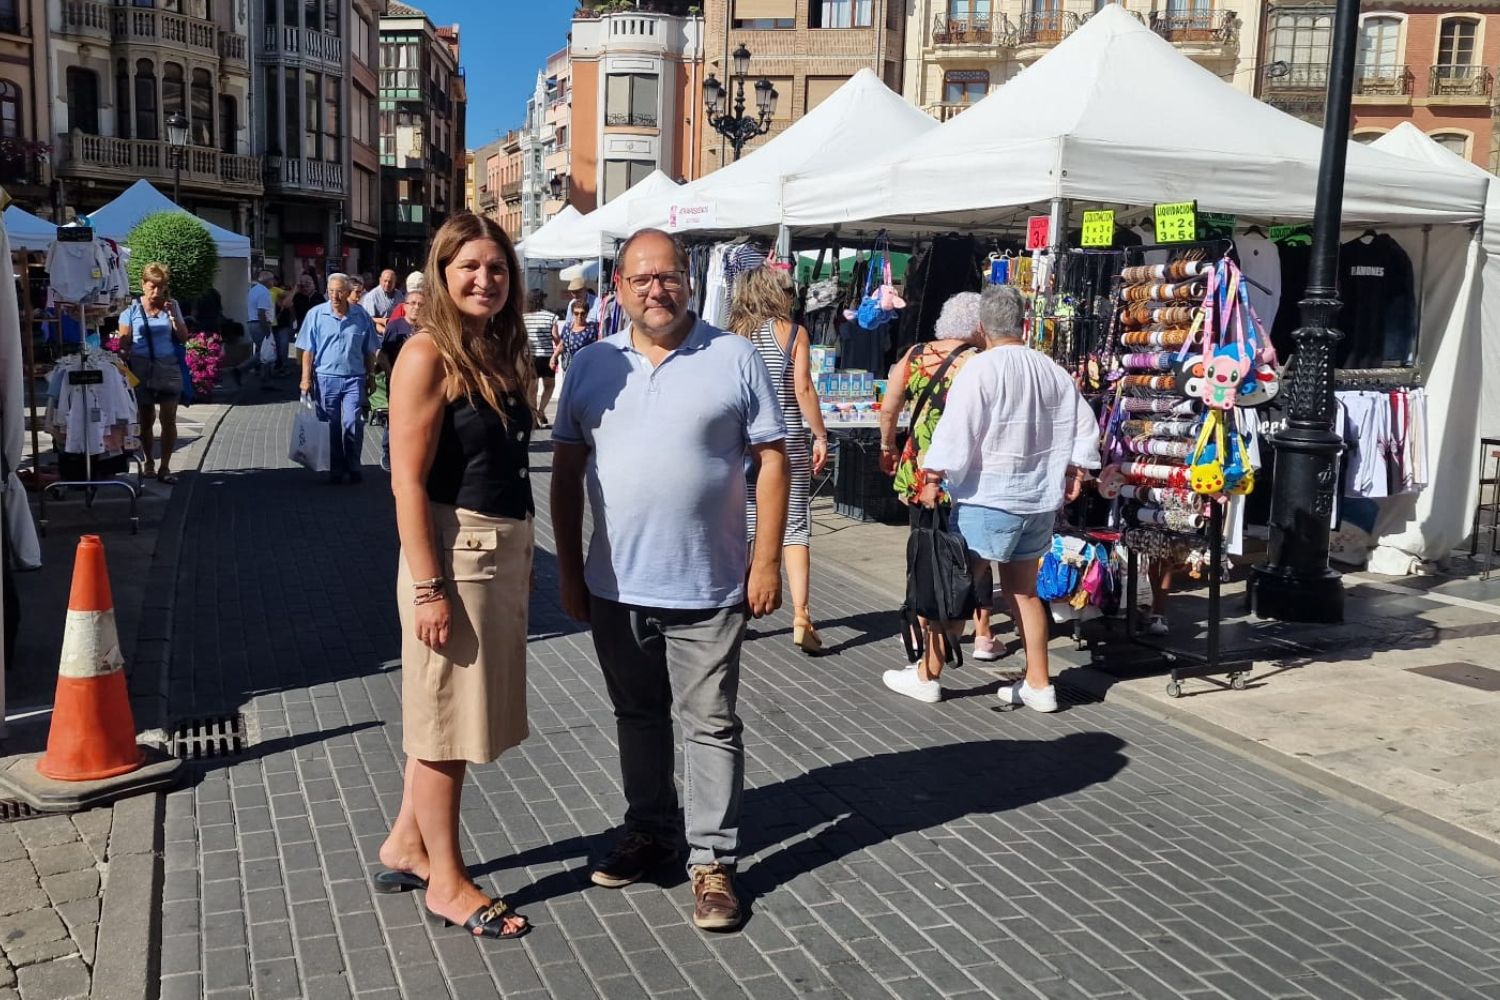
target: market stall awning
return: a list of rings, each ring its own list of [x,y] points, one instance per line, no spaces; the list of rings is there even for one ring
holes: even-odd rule
[[[582,214],[570,204],[564,206],[560,211],[515,247],[524,259],[531,260],[542,260],[551,259],[544,256],[536,257],[530,251],[531,246],[535,243],[541,246],[567,230],[576,220],[582,218]]]
[[[4,226],[8,234],[11,249],[37,252],[46,251],[55,239],[56,225],[25,211],[15,204],[5,208],[3,215]]]
[[[642,201],[631,207],[627,226],[614,235],[625,235],[643,227],[656,227],[683,232],[695,230],[721,232],[774,229],[781,223],[781,190],[784,177],[797,172],[829,172],[934,131],[938,123],[889,89],[873,71],[864,68],[812,110],[755,150],[666,196]]]
[[[602,246],[606,240],[612,242],[614,236],[628,231],[630,207],[644,200],[666,198],[680,186],[661,170],[656,170],[607,204],[585,215],[575,215],[563,226],[553,229],[545,227],[524,242],[524,255],[531,260],[585,259],[613,255],[612,248]]]
[[[146,180],[141,179],[104,206],[89,215],[89,220],[98,235],[124,243],[137,223],[149,215],[160,212],[177,212],[188,213]],[[216,243],[220,257],[250,258],[250,238],[199,218]]]
[[[847,223],[931,231],[949,228],[1009,228],[1021,211],[1062,197],[1086,204],[1149,206],[1155,203],[1197,200],[1201,209],[1264,221],[1312,218],[1323,131],[1240,91],[1196,63],[1116,4],[1107,4],[1072,35],[981,102],[900,150],[899,155],[838,171],[807,167],[787,182],[782,198],[786,224],[813,227]],[[1350,144],[1343,219],[1349,224],[1475,222],[1483,216],[1485,183],[1357,144]],[[858,163],[858,146],[851,146],[843,160]]]

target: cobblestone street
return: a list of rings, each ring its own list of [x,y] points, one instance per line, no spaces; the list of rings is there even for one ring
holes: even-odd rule
[[[888,598],[814,559],[814,602],[830,655],[807,659],[790,645],[786,612],[751,628],[741,700],[749,756],[740,885],[753,902],[742,933],[708,937],[689,924],[691,894],[683,875],[614,892],[589,886],[586,866],[609,843],[622,811],[612,718],[589,638],[558,609],[546,505],[548,447],[535,447],[539,547],[530,662],[530,741],[471,776],[464,801],[465,848],[481,886],[512,899],[538,926],[522,943],[482,941],[423,922],[420,895],[382,896],[369,889],[377,848],[399,803],[401,771],[394,520],[387,478],[376,469],[363,486],[332,488],[284,459],[294,403],[268,394],[229,411],[195,480],[181,551],[171,651],[171,714],[178,720],[244,711],[248,744],[241,755],[197,764],[189,786],[168,797],[161,962],[163,998],[602,998],[951,997],[1500,998],[1500,872],[1143,714],[1075,695],[1057,716],[997,708],[998,675],[967,665],[946,680],[949,699],[933,707],[895,698],[880,685],[879,672],[902,661]],[[366,439],[366,459],[378,456],[378,428]]]

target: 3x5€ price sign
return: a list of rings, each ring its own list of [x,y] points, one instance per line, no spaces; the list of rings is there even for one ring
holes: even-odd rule
[[[1197,239],[1197,218],[1196,201],[1188,202],[1155,204],[1154,209],[1155,228],[1157,243],[1170,243],[1190,242]]]

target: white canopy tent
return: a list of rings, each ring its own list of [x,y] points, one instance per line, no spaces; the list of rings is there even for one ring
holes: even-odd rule
[[[612,243],[615,237],[629,232],[629,215],[632,205],[645,200],[670,197],[680,186],[661,170],[656,170],[607,204],[585,215],[575,215],[563,226],[549,232],[546,226],[524,242],[524,253],[528,260],[576,260],[613,256]]]
[[[1075,33],[985,100],[901,149],[848,170],[803,171],[787,180],[781,193],[785,224],[796,227],[920,234],[954,229],[1016,231],[1029,215],[1063,202],[1073,209],[1195,201],[1201,210],[1236,215],[1241,222],[1303,222],[1313,217],[1323,131],[1235,90],[1115,5],[1106,5]],[[1460,372],[1479,363],[1479,275],[1484,254],[1474,228],[1485,216],[1488,182],[1483,178],[1351,143],[1348,153],[1343,219],[1354,232],[1370,224],[1388,230],[1412,258],[1421,306],[1420,363],[1428,378],[1431,484],[1421,497],[1388,502],[1377,530],[1381,553],[1402,553],[1402,558],[1374,560],[1372,566],[1387,572],[1408,572],[1420,561],[1445,558],[1466,535],[1471,508],[1437,484],[1472,480],[1476,421]]]
[[[872,70],[862,69],[819,105],[756,150],[710,174],[661,197],[644,199],[632,205],[627,224],[612,234],[621,235],[649,226],[680,232],[692,230],[734,232],[775,230],[782,221],[781,193],[783,180],[789,174],[837,170],[854,158],[912,141],[937,129],[937,122],[888,88]]]
[[[9,238],[9,245],[12,250],[22,250],[32,252],[45,252],[55,239],[56,225],[28,212],[15,205],[11,205],[5,208],[3,215],[4,226]]]
[[[1430,443],[1454,477],[1442,482],[1465,484],[1463,488],[1429,489],[1413,502],[1387,504],[1378,527],[1381,540],[1369,563],[1372,569],[1401,572],[1416,558],[1432,558],[1424,540],[1440,528],[1461,525],[1466,532],[1479,489],[1473,465],[1479,436],[1500,436],[1500,179],[1439,145],[1410,123],[1403,123],[1372,143],[1370,147],[1462,176],[1489,182],[1483,243],[1485,254],[1482,273],[1480,308],[1466,335],[1448,349],[1423,353],[1422,361],[1432,392],[1443,392],[1450,398],[1441,423],[1434,419]]]
[[[566,206],[517,246],[517,250],[527,262],[531,262],[554,259],[544,256],[535,256],[530,252],[533,245],[546,246],[550,241],[564,233],[579,219],[584,216],[571,204]]]
[[[247,297],[250,283],[249,262],[251,251],[249,238],[194,216],[207,229],[218,247],[220,263],[214,286],[220,293],[224,315],[243,323],[247,318]],[[127,245],[129,234],[136,224],[149,215],[160,212],[179,212],[188,213],[146,180],[142,178],[110,202],[88,216],[96,234]]]
[[[1136,205],[1196,200],[1202,210],[1261,220],[1312,218],[1322,131],[1239,91],[1193,61],[1118,6],[1108,3],[1067,39],[984,100],[890,156],[852,168],[829,171],[820,163],[797,169],[782,193],[785,223],[791,227],[862,223],[860,227],[929,232],[952,228],[1009,228],[1025,206],[1045,206],[1056,198],[1092,203]],[[1355,144],[1349,151],[1344,217],[1348,224],[1470,222],[1482,216],[1483,183]],[[838,150],[840,163],[881,133],[859,126],[859,142],[846,140]]]

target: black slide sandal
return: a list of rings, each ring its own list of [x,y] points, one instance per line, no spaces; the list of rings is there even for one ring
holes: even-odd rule
[[[392,894],[413,890],[425,890],[429,887],[427,880],[420,877],[411,872],[391,869],[386,869],[377,873],[372,880],[372,888],[378,893]]]
[[[521,938],[531,931],[533,925],[528,921],[515,931],[507,931],[505,919],[511,917],[526,920],[523,916],[515,911],[503,900],[493,900],[489,905],[476,909],[463,926],[466,932],[475,937],[509,940]],[[429,921],[440,924],[445,928],[454,926],[453,921],[424,908],[425,913]]]

